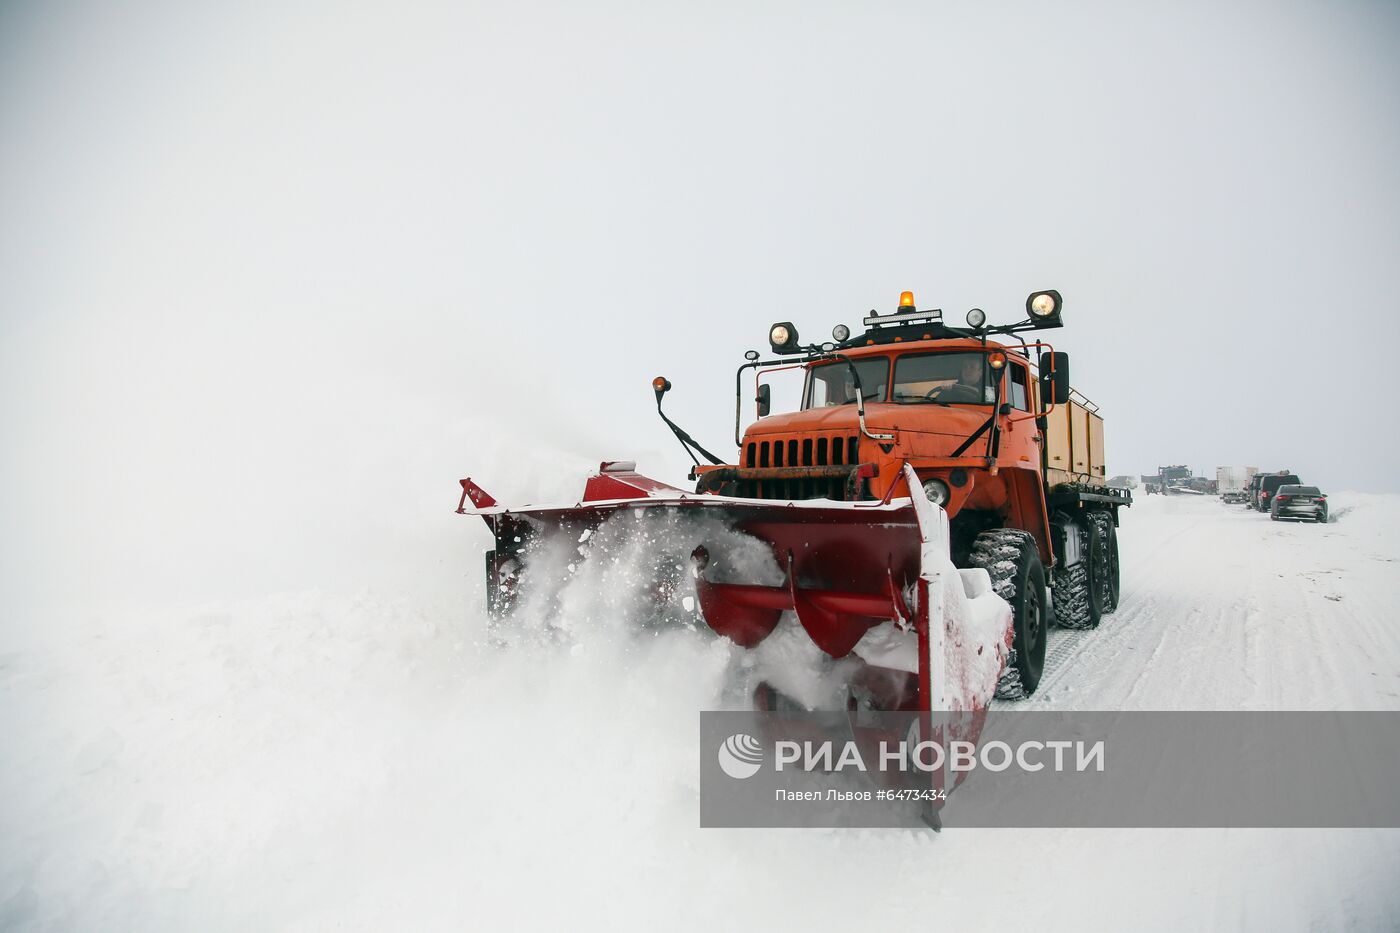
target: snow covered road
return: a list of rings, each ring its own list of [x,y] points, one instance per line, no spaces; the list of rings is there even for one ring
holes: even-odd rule
[[[1342,496],[1334,503],[1336,522],[1324,525],[1270,521],[1266,515],[1204,497],[1140,497],[1121,523],[1122,593],[1119,610],[1093,632],[1053,631],[1048,653],[1047,675],[1032,703],[1054,709],[1265,710],[1400,709],[1400,629],[1394,608],[1400,603],[1400,504],[1391,496]]]
[[[0,647],[0,732],[5,736],[0,795],[0,929],[661,928],[691,929],[942,926],[953,929],[1393,929],[1400,915],[1400,831],[1012,831],[702,831],[697,829],[695,711],[713,702],[728,655],[723,643],[670,632],[642,642],[608,629],[566,649],[532,644],[507,653],[484,644],[479,614],[363,594],[353,597],[308,593],[198,609],[52,616],[34,641]],[[1287,525],[1207,499],[1144,499],[1124,517],[1122,608],[1094,633],[1055,633],[1051,673],[1032,703],[1060,709],[1400,709],[1400,635],[1391,613],[1400,593],[1400,498],[1338,495],[1331,526]]]

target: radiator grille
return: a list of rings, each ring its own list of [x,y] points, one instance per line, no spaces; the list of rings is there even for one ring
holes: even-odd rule
[[[807,435],[802,437],[786,438],[779,437],[750,441],[744,446],[743,466],[750,468],[839,466],[859,464],[859,443],[856,435]],[[846,481],[838,478],[818,478],[814,479],[783,479],[752,481],[740,481],[738,495],[750,498],[775,499],[804,499],[827,498],[842,500],[846,495]]]

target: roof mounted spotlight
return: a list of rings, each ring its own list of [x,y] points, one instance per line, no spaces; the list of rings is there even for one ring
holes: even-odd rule
[[[788,354],[800,352],[797,330],[791,322],[781,322],[771,325],[769,335],[770,345],[774,353],[783,354]]]
[[[974,308],[969,311],[966,317],[966,321],[968,326],[976,330],[982,328],[986,321],[986,314],[981,308]]]
[[[835,341],[839,343],[844,342],[850,337],[850,328],[843,324],[837,324],[832,331],[832,336]]]
[[[1060,293],[1055,290],[1046,290],[1031,293],[1027,299],[1026,305],[1028,316],[1035,328],[1050,328],[1062,326],[1061,314],[1062,308],[1062,299]]]
[[[744,357],[746,361],[753,362],[758,360],[760,355],[758,351],[754,350],[749,350],[745,352]]]

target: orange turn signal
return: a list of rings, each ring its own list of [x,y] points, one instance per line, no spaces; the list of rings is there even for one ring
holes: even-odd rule
[[[988,355],[988,364],[995,370],[999,370],[1004,367],[1006,360],[1006,354],[1001,352],[993,352]]]

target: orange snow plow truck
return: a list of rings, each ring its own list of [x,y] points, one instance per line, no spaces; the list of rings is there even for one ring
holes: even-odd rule
[[[903,292],[895,311],[864,317],[862,334],[838,324],[828,342],[802,344],[793,323],[774,323],[768,333],[772,359],[750,350],[736,377],[736,458],[727,463],[701,446],[661,410],[670,382],[659,376],[653,383],[659,413],[696,463],[687,490],[641,476],[630,461],[604,462],[576,504],[507,508],[466,478],[457,511],[482,516],[496,539],[486,558],[488,603],[494,617],[508,616],[537,595],[554,584],[540,555],[565,553],[574,561],[642,539],[641,560],[657,571],[648,592],[659,609],[683,605],[691,620],[744,648],[759,649],[781,626],[800,627],[839,680],[838,690],[819,699],[792,696],[778,676],[753,685],[752,701],[758,709],[826,708],[955,711],[984,709],[993,696],[1020,698],[1035,692],[1044,671],[1048,627],[1091,628],[1116,607],[1119,591],[1118,518],[1131,493],[1106,485],[1102,420],[1095,405],[1069,387],[1069,358],[1040,338],[1044,331],[1062,326],[1062,296],[1051,289],[1029,295],[1023,321],[990,326],[980,308],[967,313],[965,327],[946,324],[940,310],[917,310],[912,293]],[[798,411],[772,413],[769,371],[796,367],[803,371],[804,386]],[[758,419],[740,432],[745,387]]]

